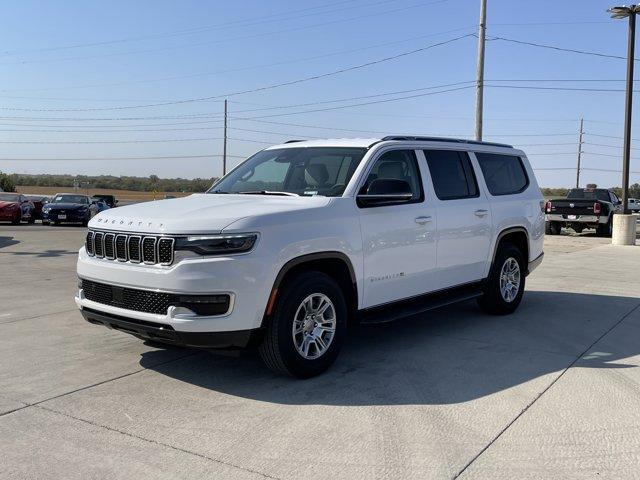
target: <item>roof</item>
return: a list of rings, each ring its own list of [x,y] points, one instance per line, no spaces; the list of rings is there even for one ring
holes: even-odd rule
[[[441,137],[411,136],[395,135],[378,138],[346,138],[330,139],[308,140],[290,140],[282,144],[269,147],[267,149],[281,148],[312,147],[345,147],[368,148],[375,144],[388,141],[420,142],[439,143],[451,143],[473,145],[479,145],[509,148],[514,148],[510,145],[498,143],[477,141],[465,139]]]

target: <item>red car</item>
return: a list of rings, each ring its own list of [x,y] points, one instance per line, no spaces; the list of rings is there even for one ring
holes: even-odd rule
[[[19,224],[23,219],[29,223],[34,223],[35,219],[34,212],[35,208],[33,203],[23,195],[18,193],[4,193],[0,193],[0,221],[10,221],[14,224]]]

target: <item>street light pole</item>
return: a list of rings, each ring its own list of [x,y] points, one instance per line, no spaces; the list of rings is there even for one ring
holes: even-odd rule
[[[482,141],[483,129],[483,94],[485,47],[486,25],[486,12],[487,0],[481,0],[480,13],[480,19],[478,37],[477,71],[476,100],[475,136],[476,141]]]
[[[634,71],[636,12],[634,11],[629,17],[628,49],[626,87],[625,110],[624,138],[623,155],[622,192],[623,214],[630,214],[628,200],[629,176],[630,166],[631,133],[632,111],[633,83]]]

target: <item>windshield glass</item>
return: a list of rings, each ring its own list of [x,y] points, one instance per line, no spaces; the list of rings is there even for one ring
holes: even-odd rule
[[[52,203],[73,203],[88,204],[88,197],[81,195],[69,195],[63,194],[65,195],[56,195],[52,201]]]
[[[19,195],[16,194],[0,193],[0,201],[14,202],[18,202],[19,200]]]
[[[567,198],[574,199],[597,200],[610,201],[609,195],[607,190],[579,189],[572,189],[567,193]]]
[[[251,193],[268,192],[309,196],[319,195],[324,196],[341,196],[354,171],[366,152],[365,148],[309,147],[264,150],[251,157],[221,180],[214,184],[207,193]]]

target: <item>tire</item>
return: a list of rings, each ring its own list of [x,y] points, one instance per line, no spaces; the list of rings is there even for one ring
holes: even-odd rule
[[[605,224],[598,224],[597,228],[596,229],[596,235],[600,237],[611,237],[612,235],[612,225],[613,217],[611,214],[609,221]]]
[[[32,214],[28,220],[28,224],[35,224],[36,219],[35,218]]]
[[[560,235],[561,233],[561,226],[559,222],[551,221],[547,221],[545,224],[545,234],[550,235]]]
[[[286,282],[285,286],[280,288],[274,311],[268,322],[263,340],[258,349],[261,357],[266,365],[275,372],[301,378],[309,378],[317,375],[328,369],[337,357],[346,335],[348,310],[343,292],[335,280],[322,272],[314,271],[308,271],[297,274]],[[322,314],[327,326],[331,325],[330,319],[333,318],[333,334],[329,331],[321,331],[314,327],[314,322],[310,315],[322,304],[327,304],[326,299],[331,303]],[[316,333],[320,342],[305,340],[313,338]],[[299,330],[294,339],[294,323]],[[326,350],[318,345],[327,344]],[[307,357],[303,356],[306,345]]]
[[[20,213],[15,217],[17,218],[12,219],[11,222],[12,225],[19,225],[21,222],[21,215]]]
[[[487,313],[495,315],[504,315],[513,313],[519,305],[522,299],[525,285],[526,269],[527,268],[523,254],[517,247],[509,243],[505,243],[500,246],[491,269],[483,295],[478,300],[479,306]],[[517,264],[517,287],[514,292],[512,289],[506,297],[501,290],[501,281],[505,269],[509,270],[515,268],[513,261]],[[512,281],[515,275],[510,275]]]
[[[573,227],[574,231],[579,234],[581,234],[583,232],[584,228],[582,227]]]

